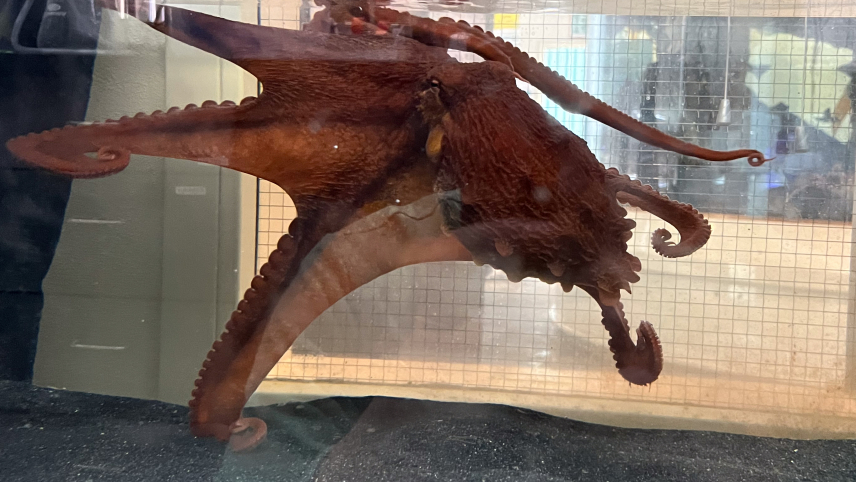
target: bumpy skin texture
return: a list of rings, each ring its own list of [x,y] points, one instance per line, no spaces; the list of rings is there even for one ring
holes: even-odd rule
[[[580,139],[550,116],[524,92],[517,88],[511,70],[502,64],[487,62],[479,64],[454,64],[438,66],[429,73],[433,86],[423,94],[421,108],[430,127],[429,142],[439,144],[428,152],[438,164],[438,186],[447,227],[473,255],[473,260],[503,270],[513,282],[532,276],[548,283],[560,283],[566,292],[578,285],[591,294],[604,309],[604,320],[619,370],[630,383],[648,384],[657,379],[663,363],[658,341],[651,325],[644,322],[639,331],[640,343],[634,347],[621,309],[619,289],[630,290],[630,283],[638,281],[641,262],[626,250],[635,222],[625,218],[626,212],[616,201],[617,190],[632,187],[636,204],[644,205],[658,196],[604,168]],[[703,245],[711,231],[688,230],[682,234]],[[493,139],[492,143],[476,142],[472,139]],[[695,249],[680,245],[687,254]]]
[[[569,290],[578,285],[599,302],[619,373],[631,383],[643,385],[656,381],[662,368],[662,350],[651,323],[641,322],[634,345],[618,294],[639,279],[640,261],[625,251],[634,225],[618,201],[652,212],[679,229],[681,242],[673,245],[667,230],[654,232],[653,248],[666,257],[686,256],[701,247],[711,235],[709,225],[693,207],[675,202],[597,162],[584,141],[559,124],[514,84],[515,77],[531,82],[565,108],[591,116],[654,145],[710,160],[763,159],[757,151],[712,152],[674,139],[611,109],[505,42],[477,28],[446,20],[436,22],[359,2],[331,3],[310,22],[309,31],[293,31],[233,22],[177,8],[159,6],[153,13],[129,0],[127,11],[165,34],[237,64],[260,79],[265,93],[237,104],[213,102],[91,125],[65,128],[13,139],[6,145],[17,157],[43,168],[74,177],[99,177],[127,167],[131,153],[186,159],[222,166],[263,178],[280,186],[293,198],[299,215],[264,264],[205,360],[190,403],[192,433],[230,441],[234,450],[249,450],[261,442],[267,429],[261,420],[240,418],[243,405],[301,332],[327,308],[354,289],[398,267],[431,261],[466,260],[492,264],[515,281],[531,275]],[[473,51],[493,62],[460,65],[445,53],[445,46]]]

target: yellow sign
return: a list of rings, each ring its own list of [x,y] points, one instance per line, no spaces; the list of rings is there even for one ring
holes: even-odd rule
[[[518,14],[494,14],[493,28],[494,30],[509,29],[516,29],[518,18]]]

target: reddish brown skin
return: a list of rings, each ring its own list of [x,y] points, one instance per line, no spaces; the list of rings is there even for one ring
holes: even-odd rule
[[[502,269],[513,282],[532,276],[548,283],[560,283],[566,292],[578,285],[594,297],[601,306],[619,372],[631,383],[644,385],[655,381],[662,367],[662,354],[652,326],[645,322],[640,326],[638,346],[632,342],[619,300],[619,290],[639,280],[640,261],[626,251],[634,221],[625,218],[626,212],[617,202],[617,193],[633,184],[605,169],[589,150],[585,142],[556,121],[516,85],[511,69],[500,63],[486,62],[482,63],[441,65],[429,73],[433,86],[423,94],[421,108],[433,132],[443,132],[442,149],[434,159],[438,164],[438,184],[448,228],[472,254],[474,261]],[[696,229],[683,232],[683,238],[702,246],[711,232]],[[656,192],[633,189],[639,205],[656,204]],[[681,249],[691,253],[694,249],[681,243]],[[488,143],[473,142],[473,139],[493,139]]]
[[[656,381],[662,368],[662,348],[651,324],[641,322],[634,345],[618,294],[639,279],[640,261],[625,251],[634,225],[618,201],[650,211],[678,228],[682,242],[671,244],[666,229],[653,233],[654,250],[667,257],[685,256],[705,245],[711,230],[700,213],[600,164],[581,139],[563,127],[513,84],[515,76],[524,78],[566,108],[592,117],[655,145],[713,161],[749,156],[752,163],[764,162],[758,151],[716,152],[689,145],[638,122],[597,101],[506,42],[465,23],[423,19],[357,2],[333,2],[302,32],[239,23],[171,7],[158,7],[153,29],[231,61],[259,78],[265,93],[239,103],[210,103],[86,126],[71,127],[12,139],[6,146],[19,158],[49,170],[74,177],[98,177],[118,172],[128,165],[131,153],[188,159],[227,167],[269,180],[283,188],[293,198],[299,215],[253,281],[204,363],[190,403],[192,432],[229,441],[236,451],[253,449],[267,431],[261,420],[239,418],[247,399],[303,328],[294,328],[282,342],[272,346],[264,337],[275,308],[326,235],[363,223],[386,206],[408,206],[439,191],[446,227],[461,244],[429,226],[418,244],[413,231],[395,231],[395,216],[388,218],[386,238],[378,234],[373,256],[384,269],[362,273],[356,284],[400,266],[425,261],[473,259],[505,271],[513,281],[532,276],[570,289],[579,285],[600,304],[619,373],[631,383],[643,385]],[[458,64],[440,46],[471,50],[494,62]],[[127,12],[145,20],[149,13],[131,1]],[[409,247],[411,255],[393,257],[393,246]],[[391,242],[389,232],[405,233]]]

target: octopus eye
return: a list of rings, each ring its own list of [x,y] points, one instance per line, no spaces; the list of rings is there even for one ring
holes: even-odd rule
[[[431,79],[430,82],[431,87],[435,87],[439,88],[440,86],[440,82],[436,79]]]

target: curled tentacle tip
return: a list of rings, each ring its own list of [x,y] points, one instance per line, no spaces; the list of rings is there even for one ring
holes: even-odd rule
[[[748,162],[750,166],[754,167],[758,167],[762,165],[767,162],[769,162],[775,159],[775,157],[768,159],[767,160],[761,152],[756,151],[756,152],[748,156]]]
[[[654,231],[652,235],[652,239],[664,241],[670,240],[672,236],[671,232],[664,228],[659,228]]]
[[[668,248],[675,245],[675,243],[668,241],[672,236],[671,232],[663,228],[659,228],[652,233],[651,243],[654,250],[659,254],[666,256],[669,250]]]
[[[663,367],[662,349],[657,335],[652,324],[646,321],[641,321],[637,331],[637,341],[635,349],[628,353],[624,353],[621,357],[619,372],[623,378],[632,384],[646,386],[657,380]]]
[[[236,453],[246,452],[254,449],[260,445],[265,439],[267,434],[267,428],[265,422],[257,418],[241,418],[232,424],[230,427],[229,447]]]
[[[679,244],[669,241],[672,236],[668,230],[661,228],[654,231],[652,235],[652,248],[660,255],[667,258],[675,258],[689,256],[700,248],[704,243],[700,245],[689,245],[683,242]]]

